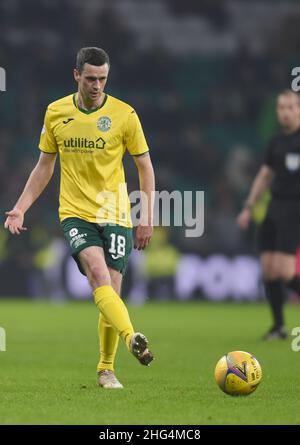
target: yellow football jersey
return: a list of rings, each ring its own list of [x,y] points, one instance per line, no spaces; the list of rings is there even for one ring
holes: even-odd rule
[[[130,213],[130,205],[128,197],[122,159],[127,148],[131,155],[140,155],[149,151],[138,116],[131,106],[109,95],[105,95],[105,99],[100,107],[90,111],[83,110],[77,106],[77,93],[58,100],[50,104],[47,109],[39,145],[40,150],[47,153],[59,153],[61,171],[59,216],[61,221],[69,217],[77,217],[87,221],[101,224],[106,223],[113,223],[132,228]]]

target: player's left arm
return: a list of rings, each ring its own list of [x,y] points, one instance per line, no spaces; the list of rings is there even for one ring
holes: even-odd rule
[[[135,238],[134,247],[139,250],[144,249],[148,246],[153,232],[153,212],[154,206],[155,184],[155,176],[150,156],[148,152],[141,155],[133,156],[134,161],[138,170],[139,180],[141,195],[141,210],[140,221],[135,234]]]

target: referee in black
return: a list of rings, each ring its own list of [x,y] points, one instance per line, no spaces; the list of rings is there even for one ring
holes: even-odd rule
[[[267,149],[263,163],[252,185],[244,207],[236,220],[242,230],[248,227],[251,217],[251,209],[263,192],[271,186],[271,199],[265,219],[258,233],[258,238],[266,297],[270,305],[274,324],[263,338],[267,340],[288,338],[287,330],[284,325],[283,308],[285,300],[285,286],[300,294],[300,279],[296,274],[296,251],[300,244],[300,100],[298,95],[289,89],[278,94],[276,107],[277,117],[282,131],[271,140]]]

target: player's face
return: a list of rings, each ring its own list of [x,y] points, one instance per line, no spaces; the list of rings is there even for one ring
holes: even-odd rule
[[[93,103],[97,103],[98,102],[106,84],[108,76],[109,68],[108,64],[106,63],[100,66],[96,66],[85,63],[81,72],[75,69],[74,74],[75,79],[78,83],[78,88],[81,95],[85,101]]]
[[[292,127],[296,126],[300,124],[300,108],[297,96],[293,95],[280,95],[277,100],[277,108],[276,108],[278,120],[281,126],[286,127]]]

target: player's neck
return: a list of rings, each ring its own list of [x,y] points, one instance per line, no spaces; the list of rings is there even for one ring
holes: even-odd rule
[[[86,99],[83,98],[79,91],[78,90],[77,97],[77,104],[79,108],[89,111],[101,107],[102,104],[105,98],[105,94],[102,92],[99,99],[95,101],[93,101]]]

